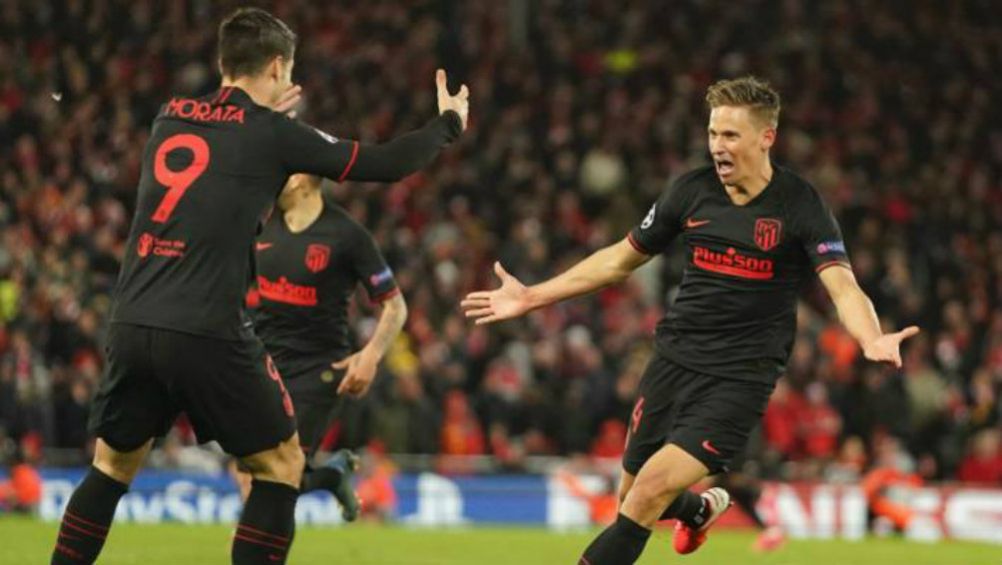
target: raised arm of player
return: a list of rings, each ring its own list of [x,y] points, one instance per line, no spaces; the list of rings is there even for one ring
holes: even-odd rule
[[[494,265],[495,272],[501,281],[501,286],[495,290],[472,292],[460,303],[467,318],[475,319],[478,325],[519,317],[535,309],[578,296],[587,294],[624,280],[637,268],[650,260],[651,256],[638,251],[626,238],[617,243],[599,250],[573,266],[565,272],[539,284],[527,287],[503,268],[499,262]]]
[[[834,302],[840,319],[851,335],[859,342],[866,358],[872,361],[893,363],[899,369],[902,364],[900,352],[900,345],[902,341],[919,333],[919,327],[911,326],[897,332],[885,334],[881,331],[878,318],[871,301],[859,286],[851,269],[844,265],[834,265],[821,271],[819,277]]]
[[[379,320],[373,335],[361,350],[340,361],[333,363],[333,368],[347,371],[337,390],[337,394],[348,394],[355,397],[364,396],[368,391],[375,377],[378,365],[404,326],[408,315],[407,306],[403,296],[399,292],[383,302]]]
[[[341,182],[347,180],[381,182],[397,181],[427,166],[444,147],[456,139],[466,127],[469,107],[469,90],[464,84],[455,96],[448,94],[446,73],[441,69],[436,72],[436,83],[439,115],[420,129],[400,136],[384,144],[368,144],[357,141],[338,138],[307,125],[287,118],[276,118],[276,144],[288,173],[310,173]]]

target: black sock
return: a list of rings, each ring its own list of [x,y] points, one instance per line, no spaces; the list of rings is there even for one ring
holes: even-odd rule
[[[620,513],[615,522],[600,534],[588,547],[579,561],[579,565],[632,565],[640,556],[651,534],[651,530],[647,529]]]
[[[338,470],[326,468],[308,469],[304,472],[300,487],[300,492],[303,493],[321,489],[330,489],[332,485],[338,484],[341,479],[342,472]]]
[[[692,528],[697,529],[702,525],[709,516],[710,510],[701,496],[689,490],[685,490],[674,500],[660,517],[661,520],[672,519],[676,519],[681,521]]]
[[[737,486],[731,485],[728,491],[735,502],[756,524],[760,529],[765,529],[767,525],[757,510],[756,505],[761,494],[761,490],[748,486]]]
[[[128,491],[128,486],[106,475],[95,467],[91,467],[81,483],[77,486],[70,499],[64,514],[51,561],[51,565],[73,565],[92,564],[97,558],[103,546],[114,516],[119,499]]]
[[[251,490],[242,512],[234,537],[231,554],[233,565],[280,565],[285,563],[295,530],[294,510],[299,491],[293,487],[280,483],[254,479],[252,483]]]

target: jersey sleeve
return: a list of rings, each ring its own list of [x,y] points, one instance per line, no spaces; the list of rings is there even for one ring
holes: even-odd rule
[[[682,230],[683,217],[687,204],[687,196],[686,181],[690,177],[686,176],[679,179],[653,204],[640,224],[634,227],[627,236],[630,243],[637,251],[649,255],[654,255],[662,252]]]
[[[437,156],[444,147],[456,139],[462,131],[462,122],[456,112],[448,111],[430,121],[422,128],[397,137],[384,144],[364,144],[357,141],[340,139],[312,127],[284,117],[279,118],[277,129],[277,142],[287,172],[316,174],[340,182],[347,180],[370,182],[394,182],[412,174],[425,167]]]
[[[372,302],[382,302],[396,295],[400,292],[391,269],[387,264],[371,235],[360,226],[356,224],[352,241],[352,267],[357,279],[361,282]]]
[[[283,165],[288,173],[308,173],[339,181],[345,180],[352,169],[357,158],[360,146],[357,141],[343,140],[313,127],[284,116],[276,116],[276,143]]]
[[[800,216],[799,220],[802,245],[816,272],[820,272],[829,267],[837,265],[849,266],[850,264],[842,233],[837,221],[832,212],[820,196],[812,188],[810,194],[801,204]]]

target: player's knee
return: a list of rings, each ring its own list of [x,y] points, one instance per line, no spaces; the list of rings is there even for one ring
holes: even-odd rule
[[[278,482],[298,487],[305,465],[305,457],[297,441],[293,438],[267,451],[255,454],[241,459],[242,463],[255,479]]]
[[[305,456],[297,442],[288,442],[280,445],[276,452],[273,468],[273,472],[277,479],[288,484],[298,485],[301,479],[305,463]]]
[[[102,473],[120,483],[128,485],[133,481],[138,471],[138,467],[133,466],[111,459],[105,459],[95,458],[92,465]]]
[[[629,492],[630,492],[635,481],[635,479],[631,477],[629,480],[622,480],[619,485],[617,494],[619,503],[622,504],[625,500]]]
[[[117,451],[103,440],[99,438],[96,444],[92,465],[102,473],[123,484],[131,484],[140,469],[152,443],[152,439],[134,451],[128,452]]]
[[[654,506],[659,506],[662,500],[667,500],[674,491],[665,481],[642,478],[637,480],[629,491],[623,495],[624,504],[628,498],[640,504],[648,504]]]

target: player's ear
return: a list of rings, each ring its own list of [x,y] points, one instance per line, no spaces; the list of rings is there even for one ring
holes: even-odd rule
[[[776,139],[777,133],[776,128],[772,127],[766,127],[762,132],[760,136],[760,141],[761,149],[765,151],[770,149],[774,144]]]
[[[270,61],[267,67],[267,76],[277,82],[281,82],[281,78],[283,75],[283,66],[282,64],[283,60],[281,56],[275,56]]]

